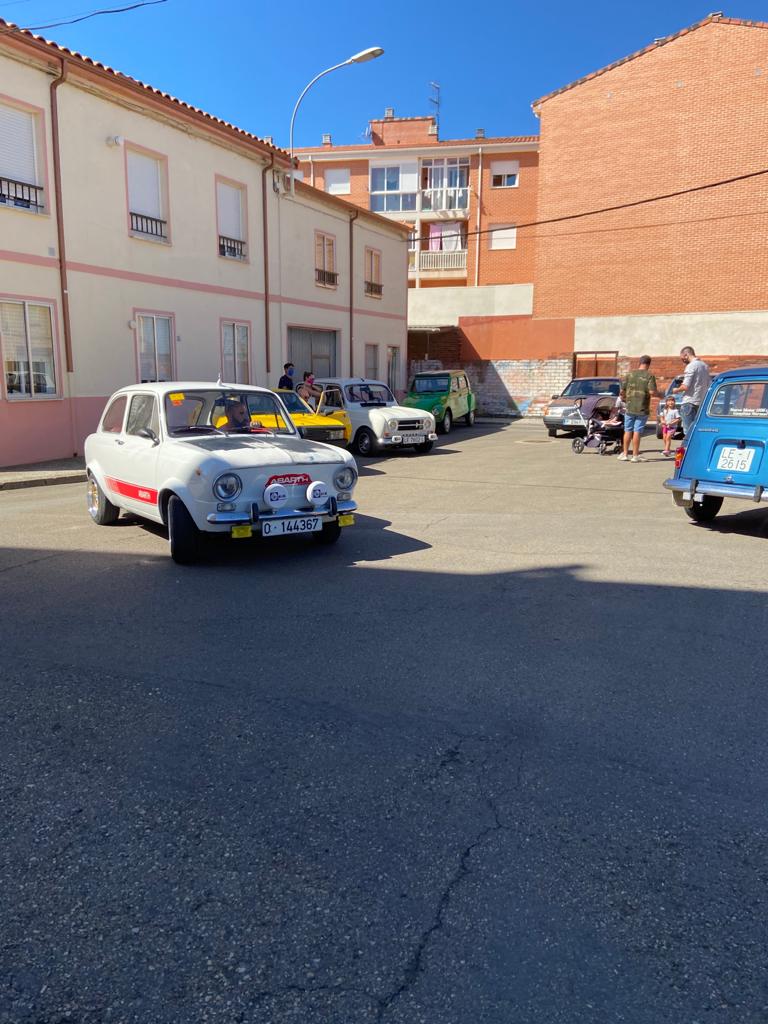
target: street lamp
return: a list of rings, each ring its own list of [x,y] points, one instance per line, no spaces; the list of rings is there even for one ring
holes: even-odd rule
[[[293,159],[294,147],[293,142],[294,124],[297,112],[302,100],[310,88],[322,77],[346,65],[363,63],[379,57],[385,52],[382,47],[370,47],[321,72],[310,81],[301,93],[294,107],[290,122],[289,145],[289,153]],[[292,166],[291,175],[292,192],[294,176]]]

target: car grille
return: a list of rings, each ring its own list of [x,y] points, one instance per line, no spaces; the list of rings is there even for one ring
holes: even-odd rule
[[[398,421],[398,431],[402,432],[419,431],[423,431],[423,421],[420,417],[419,419],[407,420],[402,420]]]
[[[305,437],[314,440],[326,442],[331,441],[344,440],[344,428],[310,427],[305,428],[305,429]]]

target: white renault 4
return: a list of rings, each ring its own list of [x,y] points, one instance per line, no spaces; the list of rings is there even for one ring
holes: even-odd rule
[[[351,446],[356,453],[363,456],[375,455],[385,449],[410,448],[423,453],[430,451],[437,436],[434,416],[429,412],[399,406],[388,386],[384,382],[363,378],[327,378],[314,380],[315,385],[323,390],[317,410],[324,415],[343,419],[342,414],[347,413],[352,429]]]

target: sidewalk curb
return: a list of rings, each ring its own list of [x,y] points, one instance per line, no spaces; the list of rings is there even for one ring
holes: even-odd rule
[[[24,480],[16,480],[4,482],[0,482],[0,491],[4,491],[62,484],[79,483],[87,481],[87,474],[83,471],[64,476],[50,477],[41,477]]]

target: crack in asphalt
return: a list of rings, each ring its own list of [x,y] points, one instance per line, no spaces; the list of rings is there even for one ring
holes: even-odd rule
[[[405,966],[401,983],[389,994],[376,1000],[378,1005],[376,1023],[381,1024],[385,1015],[395,1002],[412,987],[422,972],[425,953],[433,937],[443,929],[447,909],[454,891],[470,872],[469,863],[473,853],[492,835],[509,828],[502,823],[497,803],[490,797],[485,801],[493,816],[493,823],[482,828],[460,853],[456,869],[446,883],[439,897],[431,923],[422,933],[414,951]],[[470,737],[462,737],[459,742],[445,751],[439,764],[438,771],[460,762],[463,743]],[[523,769],[524,751],[520,749],[512,791],[516,792],[521,789],[524,776]],[[490,754],[482,762],[479,769],[481,777],[486,776]]]

